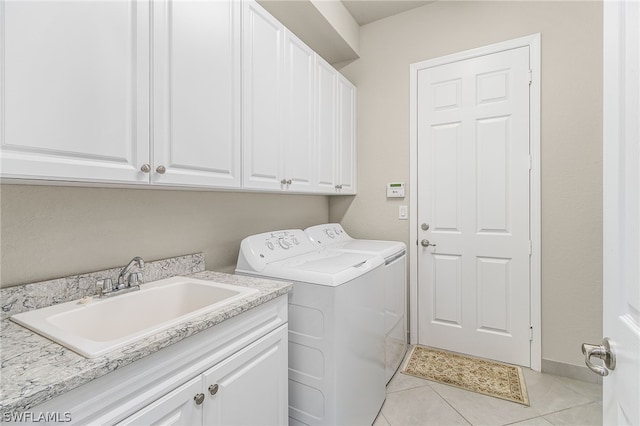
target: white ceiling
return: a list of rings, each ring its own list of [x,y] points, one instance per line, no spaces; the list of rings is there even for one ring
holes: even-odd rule
[[[436,0],[341,0],[344,5],[360,26],[400,13],[431,3]]]

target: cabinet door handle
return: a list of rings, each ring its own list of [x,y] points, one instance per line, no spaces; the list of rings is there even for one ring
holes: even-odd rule
[[[214,384],[210,386],[209,386],[208,390],[211,395],[215,395],[218,391],[219,390],[219,386],[218,384]]]
[[[149,164],[143,164],[140,170],[144,173],[149,173],[151,169]]]
[[[166,170],[165,166],[161,165],[156,168],[156,172],[160,174],[164,174],[166,171]]]
[[[194,395],[194,400],[197,405],[200,405],[204,402],[205,396],[203,393],[198,393],[195,397]]]

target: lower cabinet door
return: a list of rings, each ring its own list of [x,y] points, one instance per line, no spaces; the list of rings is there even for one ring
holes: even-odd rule
[[[198,376],[174,390],[122,421],[119,425],[173,425],[196,426],[202,424],[202,418],[203,404],[205,397],[201,392],[202,388],[201,376]]]
[[[203,405],[204,425],[288,425],[288,373],[287,326],[284,325],[203,373],[204,391],[207,399]]]

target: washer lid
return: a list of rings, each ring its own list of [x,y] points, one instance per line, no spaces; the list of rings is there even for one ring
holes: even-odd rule
[[[353,253],[334,251],[325,251],[318,253],[311,253],[269,264],[259,275],[275,278],[331,286],[338,286],[359,277],[384,264],[383,258],[376,255],[361,253]]]

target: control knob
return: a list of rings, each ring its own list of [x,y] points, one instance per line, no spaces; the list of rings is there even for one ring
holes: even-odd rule
[[[291,245],[290,243],[283,238],[280,238],[279,241],[280,246],[284,249],[289,249]]]

